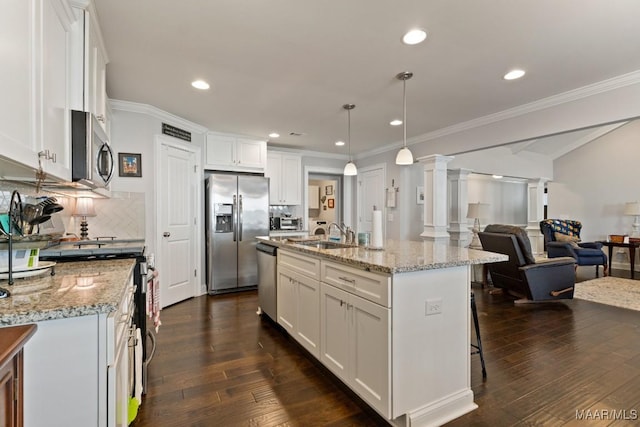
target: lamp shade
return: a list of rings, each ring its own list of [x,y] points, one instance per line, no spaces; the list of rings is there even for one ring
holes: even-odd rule
[[[634,202],[627,202],[625,206],[624,213],[624,215],[635,216],[636,216],[640,215],[640,202],[636,201]]]
[[[80,217],[92,217],[97,215],[94,208],[93,199],[86,197],[81,197],[76,199],[76,203],[75,208],[73,212],[73,216]]]
[[[486,203],[481,203],[468,203],[468,209],[466,217],[471,219],[474,218],[485,218],[489,216],[489,209],[490,205]]]
[[[403,147],[397,154],[395,162],[398,165],[410,165],[414,163],[413,156],[411,152],[407,147]]]
[[[351,161],[349,161],[345,166],[343,174],[346,176],[353,176],[357,175],[357,169],[355,164]]]

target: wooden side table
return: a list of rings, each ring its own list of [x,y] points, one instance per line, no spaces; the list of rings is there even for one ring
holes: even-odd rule
[[[37,326],[33,324],[0,328],[0,400],[8,404],[2,405],[4,410],[0,414],[0,424],[4,426],[18,427],[23,426],[23,347],[30,337],[35,333]]]
[[[619,243],[607,241],[597,241],[604,246],[608,246],[608,264],[609,274],[611,274],[612,257],[613,253],[613,248],[616,247],[627,248],[629,252],[630,260],[631,275],[631,279],[634,279],[635,263],[635,252],[636,248],[640,247],[640,242],[626,243]]]

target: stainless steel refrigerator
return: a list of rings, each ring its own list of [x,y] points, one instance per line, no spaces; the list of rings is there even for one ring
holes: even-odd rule
[[[256,287],[258,283],[256,236],[267,236],[269,232],[269,179],[261,176],[224,174],[210,174],[205,181],[207,282],[208,292],[212,294],[238,290],[249,287]]]

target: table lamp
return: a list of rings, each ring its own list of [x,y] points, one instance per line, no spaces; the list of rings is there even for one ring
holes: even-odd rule
[[[640,237],[640,224],[639,220],[640,212],[640,202],[636,201],[634,202],[627,202],[624,211],[624,215],[631,216],[635,216],[634,222],[632,225],[632,230],[631,237]]]
[[[472,229],[473,235],[472,239],[468,247],[472,249],[482,249],[482,246],[478,236],[478,232],[480,232],[480,218],[485,218],[489,216],[489,204],[483,203],[477,202],[479,203],[469,203],[466,217],[469,219],[474,219],[474,225]]]
[[[81,197],[76,199],[76,203],[75,208],[72,215],[75,217],[81,217],[81,232],[80,236],[81,240],[88,240],[88,228],[87,217],[91,217],[96,216],[92,198],[85,197]]]

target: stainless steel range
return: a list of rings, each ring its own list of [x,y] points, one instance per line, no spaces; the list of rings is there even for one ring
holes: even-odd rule
[[[63,261],[68,260],[72,261],[98,259],[123,258],[133,258],[144,255],[145,249],[144,240],[138,239],[113,239],[109,240],[99,239],[94,240],[86,240],[62,242],[58,244],[44,248],[40,250],[40,260],[48,260]]]

